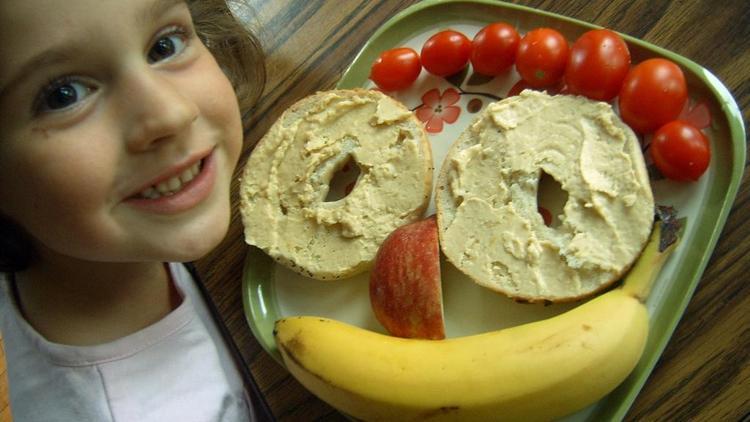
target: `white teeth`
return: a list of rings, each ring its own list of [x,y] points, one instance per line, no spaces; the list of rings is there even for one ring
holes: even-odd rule
[[[163,182],[156,185],[155,184],[155,189],[161,194],[166,194],[169,190],[168,184],[165,182]]]
[[[186,183],[190,181],[194,176],[194,175],[192,171],[192,167],[190,168],[185,170],[179,177],[179,178],[182,183]]]
[[[168,196],[172,195],[180,190],[184,184],[186,184],[192,180],[200,171],[200,161],[191,167],[185,170],[180,174],[169,179],[154,186],[149,187],[140,193],[141,197],[149,199],[156,199],[164,196]]]
[[[142,196],[149,199],[154,199],[159,197],[160,196],[158,192],[153,187],[149,187],[149,188],[142,192],[141,195]]]
[[[167,181],[167,183],[168,191],[173,192],[179,189],[182,185],[182,183],[179,177],[173,177]]]

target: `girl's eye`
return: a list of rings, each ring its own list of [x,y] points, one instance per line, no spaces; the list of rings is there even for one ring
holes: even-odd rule
[[[173,56],[182,52],[186,46],[186,38],[184,34],[180,33],[173,33],[161,37],[152,45],[147,55],[149,63],[154,63],[165,60]]]
[[[64,80],[66,79],[51,83],[43,91],[41,96],[37,102],[36,108],[38,112],[53,111],[58,111],[69,108],[85,98],[92,93],[93,88],[82,82],[73,80]]]

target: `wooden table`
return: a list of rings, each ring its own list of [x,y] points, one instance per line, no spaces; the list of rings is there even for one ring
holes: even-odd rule
[[[750,235],[750,191],[746,173],[736,201],[720,239],[696,292],[660,361],[626,418],[641,421],[738,420],[750,413]],[[267,57],[268,80],[257,108],[237,175],[252,146],[287,107],[300,98],[316,91],[331,88],[372,33],[389,18],[409,5],[411,1],[355,1],[249,0],[257,11],[261,38]],[[727,0],[676,1],[656,0],[536,0],[519,3],[608,27],[666,48],[693,60],[715,73],[731,91],[741,108],[747,127],[750,98],[750,2]],[[228,237],[212,255],[196,264],[219,311],[275,418],[282,420],[340,420],[341,416],[309,393],[263,351],[248,329],[243,311],[240,289],[245,247],[236,203]]]

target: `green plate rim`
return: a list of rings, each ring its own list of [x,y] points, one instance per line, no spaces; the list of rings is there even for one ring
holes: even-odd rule
[[[729,181],[725,190],[710,188],[707,198],[721,196],[720,200],[711,202],[711,209],[704,209],[698,223],[705,219],[708,212],[715,214],[715,224],[706,229],[697,229],[695,236],[704,247],[697,253],[690,254],[695,265],[678,269],[673,279],[680,280],[680,286],[673,286],[663,303],[652,316],[652,325],[647,346],[638,365],[626,380],[615,390],[599,402],[607,414],[597,413],[596,418],[606,417],[610,420],[622,420],[653,370],[693,295],[721,234],[738,191],[744,171],[746,156],[745,129],[742,115],[731,93],[716,76],[706,69],[689,59],[661,47],[628,35],[619,33],[627,42],[651,53],[674,61],[703,83],[720,105],[722,116],[726,118],[731,146],[731,170],[717,172],[715,179],[722,178]],[[407,8],[395,15],[374,32],[341,76],[336,88],[341,89],[361,87],[369,77],[369,65],[383,48],[378,48],[380,39],[404,19],[413,18],[419,12],[432,13],[431,9],[459,4],[482,5],[500,9],[509,9],[575,25],[584,30],[602,27],[584,21],[524,6],[489,0],[425,0]],[[243,271],[243,305],[248,324],[263,348],[283,367],[283,362],[272,338],[268,333],[272,332],[275,321],[269,318],[269,309],[279,316],[277,303],[263,298],[275,297],[272,279],[274,261],[257,248],[249,247]],[[258,277],[260,273],[265,273],[256,287],[265,293],[252,296],[248,294],[252,278]]]
[[[283,368],[284,365],[280,353],[276,347],[273,335],[274,327],[275,321],[268,316],[280,314],[277,303],[264,298],[275,297],[275,292],[273,280],[274,266],[274,261],[261,250],[253,246],[249,246],[245,258],[243,268],[242,291],[242,297],[245,319],[253,334],[260,344]],[[252,279],[261,280],[255,288],[267,293],[262,293],[255,295],[249,295],[250,283]]]

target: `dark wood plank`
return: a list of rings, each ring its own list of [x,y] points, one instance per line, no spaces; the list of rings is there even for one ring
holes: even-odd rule
[[[12,418],[9,400],[9,396],[6,361],[2,336],[0,334],[0,422],[11,422]]]
[[[750,222],[750,189],[746,175],[722,235],[695,294],[659,363],[627,416],[627,420],[737,420],[750,413],[750,247]],[[316,91],[331,88],[368,38],[387,19],[409,5],[412,1],[273,1],[252,0],[248,2],[257,10],[259,31],[267,56],[268,80],[255,111],[237,176],[253,145],[287,107],[297,100]],[[648,41],[687,57],[714,72],[729,88],[741,108],[746,125],[750,116],[750,54],[747,46],[750,42],[750,3],[741,1],[563,0],[531,0],[515,2],[605,26]],[[214,253],[196,264],[208,286],[210,293],[276,417],[281,420],[344,420],[335,411],[312,396],[263,351],[248,329],[242,307],[240,284],[245,247],[242,240],[242,227],[235,202],[231,227],[226,239]]]

